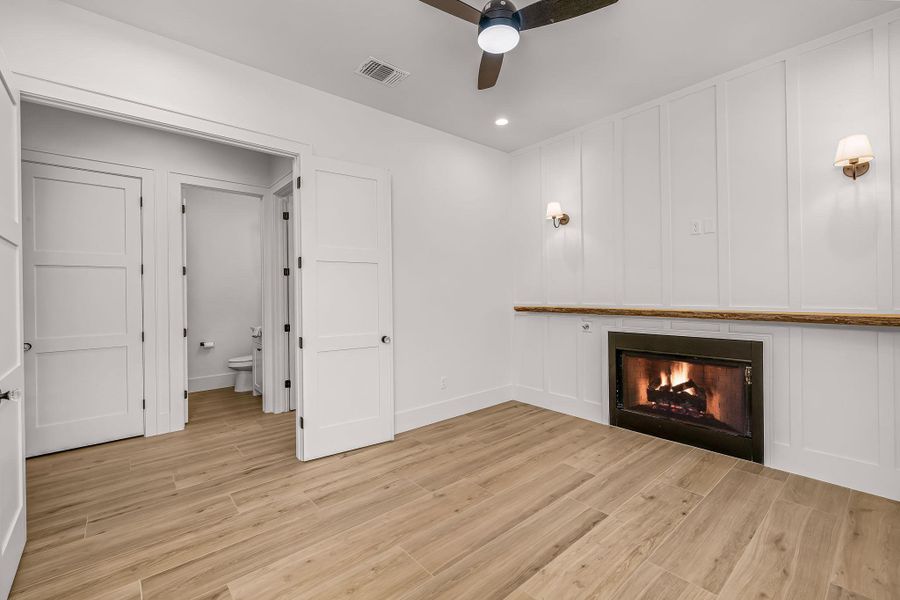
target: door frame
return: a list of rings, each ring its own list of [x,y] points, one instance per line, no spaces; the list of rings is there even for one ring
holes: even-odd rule
[[[276,266],[270,258],[274,242],[280,241],[272,235],[273,214],[282,212],[279,199],[270,192],[271,187],[239,183],[196,176],[171,173],[168,177],[168,193],[167,208],[171,222],[170,231],[178,229],[182,235],[169,235],[169,252],[170,262],[168,270],[170,347],[169,358],[171,373],[171,392],[173,399],[183,390],[189,393],[187,338],[178,335],[185,328],[191,328],[187,318],[187,298],[188,288],[182,265],[187,266],[187,273],[191,273],[186,254],[186,220],[189,216],[190,206],[184,213],[179,208],[185,202],[184,187],[214,190],[260,199],[261,278],[262,282],[261,298],[263,335],[263,412],[284,412],[286,394],[278,394],[277,381],[291,378],[291,373],[285,371],[281,364],[265,357],[276,355],[284,339],[283,323],[279,325],[273,312],[274,296],[281,291],[277,287],[276,271],[280,275],[282,267],[280,263]],[[180,411],[172,411],[172,427],[178,426],[178,418],[187,423],[187,402]]]
[[[265,276],[272,276],[275,280],[271,285],[275,293],[271,294],[271,310],[277,330],[278,316],[286,315],[289,322],[302,326],[302,314],[291,315],[290,303],[302,283],[299,271],[290,257],[297,256],[290,234],[290,227],[286,226],[281,214],[287,210],[289,216],[288,223],[296,225],[299,215],[293,212],[292,200],[297,191],[292,175],[288,173],[277,180],[270,188],[272,203],[270,207],[272,211],[269,234],[276,243],[266,246],[270,249],[274,248],[286,255],[287,264],[283,265],[289,269],[290,276],[285,280],[281,266],[272,257],[272,269],[265,269]],[[284,368],[294,364],[295,354],[300,350],[291,343],[291,336],[284,336],[283,330],[278,330],[280,342],[272,345],[274,349],[270,354],[269,361],[275,361]],[[297,380],[287,394],[280,395],[272,405],[273,412],[279,413],[295,410],[302,396],[302,373],[298,371],[293,374]],[[266,365],[266,357],[262,362]]]
[[[262,131],[253,130],[178,112],[170,109],[91,91],[22,74],[15,74],[22,101],[41,104],[109,119],[145,126],[284,157],[292,159],[292,181],[299,185],[302,165],[309,162],[313,150],[310,144]],[[154,430],[147,428],[145,435],[163,434],[173,430],[172,408],[177,405],[183,407],[183,396],[174,399],[170,392],[171,375],[166,361],[158,360],[155,381],[151,384],[158,395],[154,398],[158,411],[164,405],[169,406],[169,419],[159,419]],[[297,276],[290,305],[291,321],[298,324],[290,333],[292,347],[298,348],[303,325],[300,319],[300,284]],[[168,244],[156,244],[157,257],[152,257],[155,271],[148,274],[146,268],[149,257],[145,256],[145,280],[165,278],[165,269],[168,264]],[[150,355],[150,345],[159,350],[160,345],[168,344],[169,324],[158,324],[152,329],[145,327],[145,355]],[[298,459],[303,460],[302,406],[299,402],[295,417],[296,455]],[[169,234],[167,218],[158,211],[153,225],[155,239]],[[301,246],[299,220],[294,220],[289,244],[296,256]],[[291,365],[294,379],[301,377],[301,351],[297,351],[292,358]],[[295,186],[298,191],[293,197],[292,213],[299,216],[302,192]],[[145,374],[145,387],[149,379]],[[176,429],[183,429],[183,422]]]

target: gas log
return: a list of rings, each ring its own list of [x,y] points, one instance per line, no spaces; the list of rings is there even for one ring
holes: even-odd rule
[[[647,390],[647,397],[648,401],[659,406],[665,407],[671,410],[699,416],[705,415],[707,411],[707,396],[705,390],[697,385],[692,379],[674,386],[664,385],[658,380],[652,381]]]

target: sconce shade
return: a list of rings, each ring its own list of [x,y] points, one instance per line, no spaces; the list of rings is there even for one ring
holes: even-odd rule
[[[560,217],[564,214],[559,202],[551,202],[547,204],[546,219],[551,219]]]
[[[870,162],[874,159],[874,153],[868,136],[864,134],[857,134],[842,139],[839,143],[834,164],[835,167],[845,167],[858,164],[864,164]]]

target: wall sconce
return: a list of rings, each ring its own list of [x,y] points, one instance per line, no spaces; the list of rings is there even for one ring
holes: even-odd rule
[[[870,167],[869,163],[874,159],[874,155],[870,141],[867,135],[863,134],[857,134],[842,139],[839,143],[835,159],[834,166],[843,168],[844,176],[851,177],[854,181],[859,177],[867,173]]]
[[[546,220],[552,220],[554,228],[558,228],[562,225],[566,225],[569,223],[570,219],[568,215],[562,211],[561,206],[559,202],[551,202],[547,204]]]

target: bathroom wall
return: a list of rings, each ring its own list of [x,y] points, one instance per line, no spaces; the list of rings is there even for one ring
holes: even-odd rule
[[[251,354],[250,327],[262,325],[261,228],[262,199],[257,197],[205,188],[188,187],[184,193],[186,215],[188,366],[189,392],[234,386],[235,373],[226,366],[228,359]],[[208,349],[200,348],[200,341],[215,341],[215,347]]]

